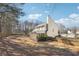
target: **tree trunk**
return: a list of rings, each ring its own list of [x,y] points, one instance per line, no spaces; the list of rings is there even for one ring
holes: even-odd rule
[[[1,20],[2,18],[0,17],[0,39],[2,39],[2,28],[1,27],[3,26],[1,25]],[[1,15],[0,15],[1,16]]]

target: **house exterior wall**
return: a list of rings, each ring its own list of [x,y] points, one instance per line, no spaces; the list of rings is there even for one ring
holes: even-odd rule
[[[46,24],[41,24],[37,26],[36,26],[34,30],[32,31],[35,32],[38,34],[45,33],[46,29]]]
[[[49,17],[47,21],[48,23],[48,28],[47,35],[50,37],[54,37],[58,36],[58,28],[56,23]]]

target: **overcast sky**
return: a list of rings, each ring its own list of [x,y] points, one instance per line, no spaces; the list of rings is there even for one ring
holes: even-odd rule
[[[75,3],[77,4],[71,3],[62,3],[64,4],[59,3],[53,4],[55,3],[49,4],[34,4],[29,3],[25,4],[22,8],[26,15],[21,17],[19,20],[23,21],[26,20],[30,20],[28,21],[35,20],[33,21],[38,20],[45,22],[46,22],[47,15],[50,15],[53,20],[66,26],[67,27],[69,27],[72,26],[70,27],[75,26],[79,26],[79,4]]]

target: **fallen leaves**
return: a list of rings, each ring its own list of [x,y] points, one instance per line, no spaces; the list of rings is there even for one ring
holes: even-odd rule
[[[49,41],[50,42],[46,41],[46,42],[37,42],[37,41],[33,40],[30,37],[27,37],[27,36],[17,36],[17,37],[16,36],[11,36],[6,38],[6,39],[4,39],[4,41],[6,44],[4,44],[2,45],[2,42],[0,42],[0,45],[2,45],[2,46],[0,46],[1,49],[3,49],[3,50],[0,50],[0,51],[3,51],[3,53],[1,52],[2,53],[2,55],[41,55],[42,57],[43,55],[75,55],[74,53],[76,53],[79,52],[79,46],[78,46],[78,41],[77,41],[77,45],[76,45],[76,41],[74,41],[72,42],[74,44],[73,46],[72,45],[66,44],[61,39],[57,41]],[[3,51],[5,49],[5,51]],[[79,55],[78,53],[77,55]],[[8,44],[8,43],[10,43]],[[6,42],[5,41],[6,41]],[[74,43],[75,43],[75,44]],[[6,47],[5,46],[6,46]]]
[[[23,45],[33,46],[31,47],[36,46],[39,44],[37,42],[32,40],[28,37],[17,37],[16,40],[12,40],[15,42],[19,44],[25,44]]]

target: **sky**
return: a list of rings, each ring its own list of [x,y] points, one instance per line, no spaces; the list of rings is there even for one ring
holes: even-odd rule
[[[20,20],[23,21],[27,20],[30,21],[34,21],[38,20],[44,22],[46,22],[48,14],[55,22],[60,23],[67,27],[75,27],[73,26],[79,27],[79,3],[46,3],[48,4],[44,3],[36,3],[38,4],[34,3],[27,3],[25,4],[24,4],[23,8],[22,6],[23,11],[25,14],[25,16],[20,17],[19,21]]]

